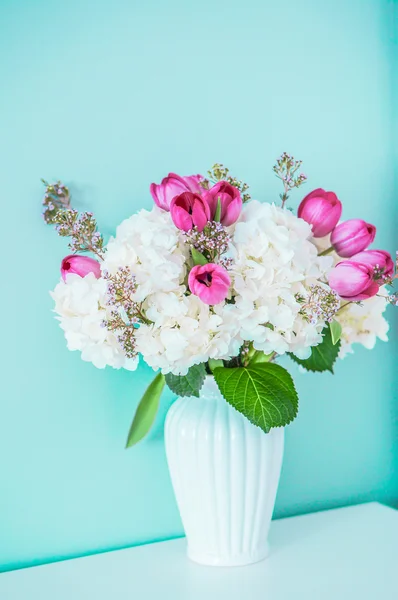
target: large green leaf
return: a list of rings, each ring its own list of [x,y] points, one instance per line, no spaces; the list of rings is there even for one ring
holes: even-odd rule
[[[126,448],[133,446],[139,442],[149,431],[155,419],[159,406],[160,397],[165,384],[165,377],[160,372],[150,384],[144,394],[138,406],[132,423],[129,432],[126,444]]]
[[[264,363],[253,366],[238,368],[219,368],[214,370],[214,376],[221,393],[228,403],[245,416],[252,423],[267,432],[273,427],[279,427],[287,425],[296,417],[298,409],[298,398],[291,375],[281,366],[271,363]]]
[[[307,359],[298,359],[294,354],[289,353],[290,358],[309,371],[318,372],[329,371],[333,374],[333,366],[338,356],[341,344],[341,340],[337,340],[334,344],[329,324],[323,331],[323,340],[319,345],[312,348],[311,356]]]
[[[172,374],[168,374],[165,376],[166,382],[171,391],[172,391],[181,397],[186,396],[194,396],[199,397],[199,393],[206,376],[206,371],[205,364],[195,365],[189,369],[187,375],[183,376],[177,376]]]

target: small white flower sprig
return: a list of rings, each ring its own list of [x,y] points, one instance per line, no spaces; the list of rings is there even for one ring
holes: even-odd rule
[[[50,184],[42,179],[46,189],[43,201],[45,208],[43,212],[43,217],[47,224],[55,225],[57,233],[62,237],[71,237],[69,247],[72,253],[82,253],[90,252],[94,254],[102,261],[105,251],[103,237],[97,229],[97,224],[92,212],[84,212],[80,214],[71,207],[71,196],[68,187],[58,180],[56,183]]]
[[[339,298],[335,292],[329,288],[323,287],[319,285],[311,285],[310,292],[307,298],[299,294],[296,294],[295,299],[302,305],[300,312],[304,319],[311,323],[315,324],[320,319],[321,319],[328,323],[332,323],[341,306],[341,303]]]
[[[207,224],[201,232],[196,226],[184,235],[188,244],[202,254],[205,254],[209,261],[210,262],[214,262],[223,254],[227,251],[230,241],[230,237],[221,223],[213,221]]]
[[[142,303],[139,303],[134,300],[134,295],[136,291],[136,285],[135,278],[129,267],[122,267],[115,273],[110,275],[107,271],[103,271],[102,275],[107,283],[107,299],[106,303],[109,310],[109,317],[103,321],[103,326],[116,335],[117,339],[127,358],[132,359],[136,358],[138,354],[136,347],[135,331],[139,326],[140,323],[150,323],[143,314]]]
[[[94,254],[102,261],[105,251],[103,237],[97,230],[97,225],[92,212],[86,212],[79,214],[76,210],[71,209],[67,210],[59,210],[51,221],[56,225],[56,230],[61,237],[71,237],[69,247],[73,253],[90,252]]]
[[[45,187],[45,193],[43,198],[42,205],[44,206],[43,217],[46,223],[49,224],[53,223],[53,219],[60,210],[67,210],[71,208],[71,198],[69,189],[60,181],[51,184],[43,179],[41,180]]]
[[[295,188],[298,188],[307,181],[307,177],[302,173],[295,175],[302,165],[302,161],[294,159],[294,157],[284,152],[277,160],[276,164],[274,165],[273,170],[276,175],[282,182],[284,187],[284,190],[280,197],[282,201],[281,207],[284,208],[286,202],[289,197],[288,192]]]
[[[251,198],[250,194],[246,191],[249,189],[249,185],[241,180],[231,176],[229,169],[220,163],[215,163],[211,169],[207,173],[208,177],[203,179],[199,185],[205,189],[209,189],[211,183],[216,183],[221,181],[225,181],[240,191],[243,203],[248,202]]]

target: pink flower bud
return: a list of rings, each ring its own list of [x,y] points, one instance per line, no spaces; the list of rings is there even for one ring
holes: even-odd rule
[[[206,201],[198,194],[190,192],[185,192],[173,198],[170,205],[170,211],[172,219],[177,228],[186,231],[190,231],[195,225],[198,229],[198,231],[203,231],[206,224],[210,219],[210,210]]]
[[[342,210],[342,204],[334,192],[328,192],[321,188],[318,188],[309,193],[301,202],[298,209],[298,217],[304,219],[307,223],[311,224],[314,237],[322,237],[330,233],[337,224],[341,216]]]
[[[163,179],[161,183],[159,184],[152,183],[150,187],[150,192],[156,204],[164,210],[169,211],[171,202],[174,197],[186,191],[197,193],[203,190],[198,183],[204,178],[200,175],[195,175],[183,177],[173,173],[169,173],[169,175]]]
[[[194,266],[190,272],[188,278],[189,288],[193,294],[199,297],[205,304],[214,305],[223,301],[227,296],[231,283],[230,278],[226,270],[219,265],[209,263],[205,265]]]
[[[350,301],[358,301],[367,299],[377,294],[379,286],[373,279],[373,267],[369,265],[348,260],[338,263],[329,274],[329,285],[342,299]]]
[[[331,243],[339,256],[344,257],[352,257],[353,255],[363,251],[373,242],[376,234],[376,228],[372,225],[360,219],[352,219],[347,221],[343,222],[336,226],[331,235]]]
[[[86,256],[76,255],[69,255],[62,260],[61,267],[61,274],[64,281],[66,281],[66,274],[76,274],[81,277],[85,277],[88,273],[93,273],[97,279],[101,277],[100,263],[96,260],[92,258]]]
[[[391,278],[394,274],[395,266],[391,256],[387,251],[381,250],[365,250],[351,257],[351,261],[362,263],[371,266],[374,270],[374,278],[378,283],[382,284],[385,279]]]
[[[231,225],[237,221],[242,209],[242,201],[240,192],[236,187],[225,181],[220,181],[209,190],[204,192],[204,197],[209,205],[212,219],[214,219],[217,209],[218,199],[220,199],[221,207],[221,211],[220,222],[225,226]]]

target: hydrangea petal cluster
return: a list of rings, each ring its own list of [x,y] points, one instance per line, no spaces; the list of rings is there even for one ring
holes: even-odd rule
[[[84,277],[74,274],[66,274],[65,281],[61,280],[55,288],[51,295],[55,302],[55,312],[65,335],[68,349],[72,351],[77,350],[81,352],[82,360],[91,362],[98,368],[103,368],[108,365],[117,368],[125,368],[129,370],[135,370],[139,360],[127,359],[117,339],[116,335],[106,329],[103,325],[104,320],[109,316],[106,306],[106,298],[107,288],[106,281],[102,278],[97,279],[94,273],[90,273]]]
[[[332,260],[328,257],[319,257],[315,246],[310,240],[312,234],[310,225],[294,216],[291,212],[272,205],[252,201],[243,207],[242,213],[232,236],[231,251],[233,263],[229,272],[233,280],[234,310],[237,319],[240,323],[240,332],[241,340],[251,340],[255,349],[268,353],[275,352],[281,354],[290,351],[302,358],[308,357],[312,346],[321,343],[321,332],[325,324],[325,319],[319,318],[310,321],[303,316],[297,295],[305,299],[309,297],[313,285],[323,280],[325,273],[331,268]]]
[[[187,261],[189,257],[189,248],[185,244],[181,233],[173,224],[170,213],[155,207],[150,211],[142,210],[132,216],[121,223],[116,230],[116,236],[109,241],[102,268],[112,274],[116,273],[120,267],[129,267],[134,275],[137,289],[134,301],[141,302],[159,292],[168,293],[179,289],[184,280],[187,273]]]
[[[380,295],[369,299],[362,303],[352,303],[347,305],[340,310],[336,318],[342,327],[341,347],[339,357],[343,358],[349,353],[353,352],[352,346],[356,343],[361,344],[368,349],[373,349],[377,340],[388,341],[388,335],[389,325],[383,315],[388,304],[383,296],[387,296],[388,292],[384,286],[379,291]]]

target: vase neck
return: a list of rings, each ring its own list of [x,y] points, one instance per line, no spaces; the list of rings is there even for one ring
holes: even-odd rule
[[[207,375],[200,391],[200,397],[214,398],[217,399],[221,398],[221,394],[218,387],[216,383],[213,375]]]

